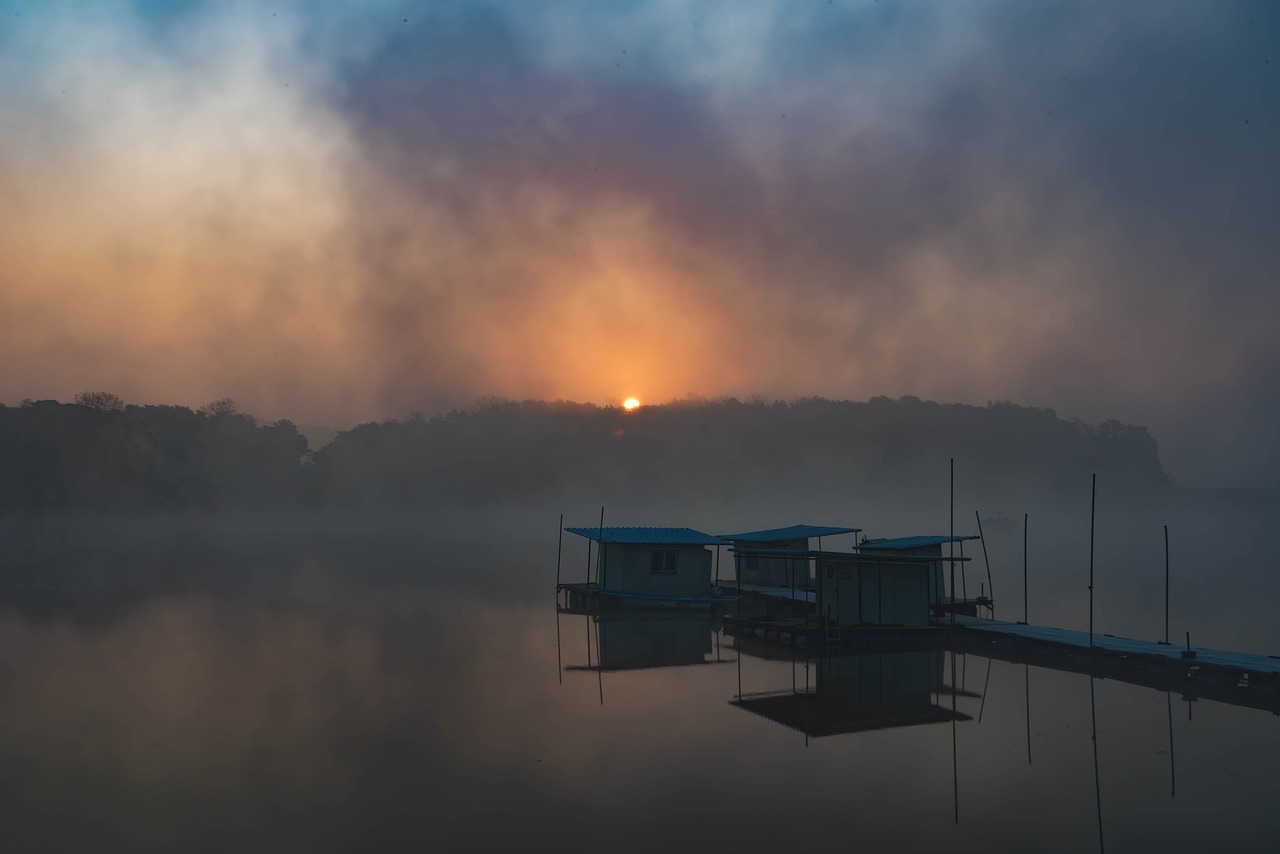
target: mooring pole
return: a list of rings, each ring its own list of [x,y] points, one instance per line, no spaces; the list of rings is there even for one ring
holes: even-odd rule
[[[558,602],[561,574],[562,545],[563,537],[563,524],[564,514],[561,512],[560,517],[558,531],[557,562],[556,572],[557,600]]]
[[[1164,525],[1165,560],[1165,644],[1169,645],[1169,627],[1170,593],[1169,554],[1168,526]]]
[[[715,582],[718,589],[720,580],[719,569],[721,546],[716,546],[715,573]]]
[[[604,561],[605,553],[603,538],[603,525],[605,509],[603,505],[601,508],[597,542],[599,551],[597,559],[596,576],[597,586],[602,589],[600,583],[601,580],[600,575],[601,569]]]
[[[987,548],[985,544],[985,538],[979,513],[975,509],[975,517],[977,521],[980,539],[984,555],[984,559],[988,579],[987,586],[992,603],[989,607],[993,619],[995,619],[994,614],[994,591]]]
[[[1029,624],[1028,617],[1028,593],[1027,589],[1028,579],[1027,569],[1028,565],[1028,527],[1029,513],[1024,513],[1024,618],[1023,625]]]
[[[955,571],[954,548],[954,458],[950,458],[949,471],[949,543],[950,585],[950,623],[953,628],[955,624]]]
[[[1094,551],[1096,496],[1096,472],[1092,476],[1091,499],[1090,540],[1089,573],[1089,644],[1091,649],[1093,648],[1094,604]]]

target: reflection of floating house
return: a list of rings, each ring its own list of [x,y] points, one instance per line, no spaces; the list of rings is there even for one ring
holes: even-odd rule
[[[823,622],[838,626],[893,626],[916,627],[929,625],[931,611],[949,597],[943,565],[954,559],[942,555],[942,544],[977,538],[969,536],[920,536],[889,539],[864,540],[857,554],[823,552],[814,554],[818,562],[819,588],[817,600],[818,614]]]
[[[821,538],[860,532],[859,528],[794,525],[789,527],[731,534],[719,535],[721,539],[732,542],[735,550],[735,576],[742,584],[777,588],[808,587],[810,580],[809,566],[810,540],[817,538],[821,548]]]
[[[705,547],[729,545],[725,540],[688,528],[618,527],[565,527],[565,531],[584,537],[595,546],[595,581],[590,580],[590,553],[588,557],[588,581],[560,584],[559,589],[569,591],[570,602],[593,601],[615,601],[619,604],[667,606],[704,606],[733,597],[719,596],[712,584],[713,554]]]
[[[809,665],[816,668],[815,684],[811,687],[744,695],[730,703],[813,737],[958,720],[970,720],[969,716],[941,706],[935,700],[948,691],[943,684],[943,652],[939,650],[915,650],[906,652],[876,653],[816,658]]]
[[[567,670],[598,669],[608,672],[717,663],[715,658],[708,660],[713,651],[713,627],[709,615],[678,614],[651,610],[608,609],[592,617],[596,631],[596,663],[587,667],[571,666]]]

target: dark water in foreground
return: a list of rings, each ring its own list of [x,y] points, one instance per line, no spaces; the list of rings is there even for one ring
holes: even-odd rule
[[[8,851],[153,850],[457,850],[529,847],[563,850],[794,850],[1131,851],[1274,850],[1280,815],[1273,807],[1280,756],[1280,716],[1040,667],[941,651],[810,661],[721,636],[709,620],[622,616],[603,621],[554,612],[546,531],[487,537],[479,546],[452,523],[435,531],[233,532],[234,548],[213,548],[186,529],[155,535],[140,527],[83,545],[64,530],[43,533],[45,544],[5,552],[0,640],[0,838]],[[1248,608],[1195,618],[1198,633],[1245,639],[1254,651],[1280,653],[1273,625],[1256,625]],[[1250,575],[1239,586],[1274,603],[1275,583]]]

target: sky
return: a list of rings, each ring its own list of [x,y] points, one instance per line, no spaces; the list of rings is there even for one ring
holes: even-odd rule
[[[330,426],[451,409],[482,397],[658,402],[685,395],[864,398],[907,395],[966,404],[1008,399],[1094,422],[1112,418],[1149,426],[1179,484],[1280,487],[1280,239],[1280,6],[1265,0],[1095,2],[803,0],[572,2],[30,2],[0,1],[0,401],[60,398],[99,388],[138,402],[199,405],[227,396],[259,416]]]

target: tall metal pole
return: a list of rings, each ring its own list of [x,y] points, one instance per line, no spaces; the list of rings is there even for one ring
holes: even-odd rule
[[[950,595],[950,623],[953,628],[955,624],[955,572],[954,549],[954,458],[951,457],[949,467],[949,533]]]
[[[1089,575],[1089,644],[1091,649],[1093,648],[1094,604],[1094,543],[1096,499],[1096,472],[1092,476],[1091,499],[1090,540]]]
[[[563,671],[561,645],[560,614],[559,604],[557,601],[556,618],[556,639],[558,684],[562,685],[563,677]]]
[[[597,561],[596,574],[597,586],[600,587],[600,573],[604,560],[605,552],[603,538],[603,525],[605,509],[603,505],[601,508],[597,542],[599,551]]]
[[[1168,532],[1168,526],[1164,525],[1164,532],[1165,556],[1165,636],[1164,641],[1167,646],[1169,643],[1169,623],[1170,601],[1169,549]]]
[[[561,574],[562,544],[563,538],[563,524],[564,514],[561,512],[558,530],[557,562],[556,575],[557,597],[558,602]]]
[[[1024,619],[1023,624],[1029,624],[1028,611],[1028,589],[1027,591],[1028,577],[1027,571],[1028,563],[1028,527],[1029,513],[1024,513]]]
[[[979,513],[975,509],[975,517],[977,521],[980,538],[982,546],[988,579],[987,585],[990,597],[992,601],[990,608],[992,619],[995,619],[994,614],[994,591],[987,548],[985,544],[985,538]]]

